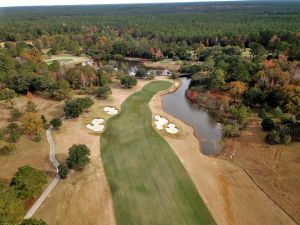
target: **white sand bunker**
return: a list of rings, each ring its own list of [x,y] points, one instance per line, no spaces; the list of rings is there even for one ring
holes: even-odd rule
[[[93,125],[89,124],[86,126],[87,128],[97,132],[103,131],[104,129],[104,125],[102,124],[104,121],[104,119],[95,119],[92,121],[92,124]]]
[[[113,107],[104,107],[104,111],[108,114],[110,115],[114,115],[118,114],[119,110],[117,108]]]
[[[165,118],[158,115],[154,115],[156,116],[154,117],[156,121],[155,122],[156,127],[158,130],[162,130],[165,124],[166,125],[168,122],[169,121]]]
[[[178,133],[179,129],[175,127],[177,126],[176,125],[171,123],[170,123],[166,129],[167,132],[173,134],[174,134]]]
[[[179,85],[178,81],[177,83],[176,81],[174,84],[175,87],[178,87]]]

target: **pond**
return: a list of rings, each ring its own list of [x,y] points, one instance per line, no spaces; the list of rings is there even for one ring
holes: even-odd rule
[[[182,85],[176,92],[163,96],[162,101],[162,106],[164,111],[188,124],[192,126],[195,131],[195,135],[198,139],[200,144],[202,153],[206,155],[214,155],[218,154],[222,150],[222,146],[220,142],[222,138],[221,125],[215,122],[208,112],[206,110],[193,106],[188,100],[185,96],[185,92],[188,87],[190,82],[189,78],[183,77],[185,78],[181,78]]]

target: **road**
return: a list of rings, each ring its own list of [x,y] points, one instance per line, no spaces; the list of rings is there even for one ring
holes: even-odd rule
[[[56,176],[46,189],[44,191],[34,204],[32,206],[26,214],[24,218],[27,219],[31,218],[33,215],[41,205],[46,199],[51,192],[58,183],[60,179],[59,175],[57,174]],[[57,172],[58,170],[58,166],[60,165],[55,156],[56,150],[55,145],[51,132],[53,128],[51,125],[50,127],[46,132],[47,140],[49,144],[50,149],[49,154],[49,158],[53,165],[56,169]]]

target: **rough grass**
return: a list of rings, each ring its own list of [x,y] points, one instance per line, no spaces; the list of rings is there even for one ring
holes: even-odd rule
[[[154,94],[171,86],[170,82],[164,81],[156,81],[147,85],[140,91],[132,95],[122,104],[121,113],[107,121],[107,126],[106,130],[101,137],[101,154],[113,197],[114,210],[116,221],[118,225],[191,225],[204,225],[215,224],[214,220],[209,212],[186,171],[171,148],[163,138],[156,132],[152,126],[152,115],[148,105],[150,100]]]
[[[83,56],[75,56],[68,54],[63,54],[59,55],[53,55],[50,57],[45,55],[43,60],[48,64],[50,64],[55,60],[59,61],[59,62],[67,65],[72,64],[79,64],[87,61],[91,59],[90,58],[86,56],[82,55]]]

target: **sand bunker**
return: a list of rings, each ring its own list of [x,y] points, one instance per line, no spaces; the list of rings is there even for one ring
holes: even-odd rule
[[[169,121],[165,118],[158,115],[154,115],[156,116],[154,117],[156,121],[155,122],[156,127],[158,130],[162,130],[165,124],[166,125],[168,122]]]
[[[178,87],[179,85],[178,81],[177,83],[176,81],[174,84],[175,87]]]
[[[103,131],[104,129],[104,125],[102,124],[104,121],[104,119],[95,119],[92,121],[92,124],[93,125],[89,124],[86,126],[87,128],[97,132]]]
[[[108,114],[110,115],[114,115],[118,114],[119,110],[117,108],[113,107],[104,107],[104,111]]]
[[[166,129],[167,132],[173,134],[174,134],[178,133],[179,129],[175,127],[177,126],[176,125],[171,123],[170,123]]]

